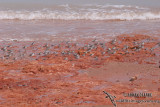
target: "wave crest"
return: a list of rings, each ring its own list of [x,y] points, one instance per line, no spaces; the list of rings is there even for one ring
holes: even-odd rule
[[[15,19],[24,20],[58,20],[56,19],[65,20],[149,20],[160,19],[160,11],[156,12],[154,12],[146,8],[135,7],[131,6],[117,5],[107,5],[102,6],[98,5],[94,6],[77,6],[62,5],[58,7],[53,9],[45,9],[37,11],[29,11],[25,10],[21,11],[8,10],[4,11],[0,11],[0,19],[2,20],[6,19],[11,20]]]

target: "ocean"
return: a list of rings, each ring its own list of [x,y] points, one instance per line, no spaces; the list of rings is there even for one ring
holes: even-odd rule
[[[30,0],[0,0],[0,41],[10,41],[14,40],[23,41],[34,41],[43,40],[41,41],[48,40],[54,41],[61,40],[66,40],[70,41],[83,40],[90,38],[95,38],[99,39],[108,40],[113,37],[124,34],[141,34],[159,37],[160,33],[160,0],[86,0],[59,0],[61,1],[55,0],[34,0],[36,1]]]

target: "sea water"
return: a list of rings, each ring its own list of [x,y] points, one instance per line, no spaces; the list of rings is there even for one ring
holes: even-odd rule
[[[94,38],[105,39],[119,35],[124,34],[142,34],[159,37],[160,33],[160,0],[33,0],[0,0],[0,41],[7,41],[16,40],[25,41],[48,40],[76,40],[79,38],[83,39],[90,38]]]

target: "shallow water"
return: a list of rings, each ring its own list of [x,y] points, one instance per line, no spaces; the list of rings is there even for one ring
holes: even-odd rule
[[[83,40],[87,38],[94,38],[108,40],[112,37],[122,34],[145,34],[153,36],[159,36],[160,32],[160,0],[140,0],[142,1],[136,0],[111,0],[113,1],[107,0],[99,0],[101,1],[93,0],[63,0],[59,1],[55,0],[45,0],[45,2],[42,0],[38,0],[34,1],[30,0],[26,1],[27,0],[0,0],[0,41],[9,41],[14,40],[25,41],[50,40],[54,41],[65,40],[70,40],[74,41],[79,40]]]
[[[143,34],[147,35],[156,36],[158,37],[160,34],[160,22],[159,20],[141,21],[136,20],[134,21],[88,21],[85,20],[69,21],[55,20],[57,21],[52,20],[48,21],[43,20],[39,21],[25,21],[5,20],[1,20],[0,23],[0,40],[3,41],[19,40],[20,41],[33,41],[42,40],[40,41],[49,40],[53,41],[62,40],[70,40],[74,41],[79,40],[84,40],[89,38],[93,38],[102,39],[107,41],[108,40],[112,37],[114,37],[121,34]]]

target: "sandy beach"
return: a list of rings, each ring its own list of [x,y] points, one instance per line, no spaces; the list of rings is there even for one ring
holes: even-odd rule
[[[160,107],[160,0],[78,0],[0,0],[0,107]]]
[[[102,92],[105,91],[114,96],[116,96],[115,101],[120,99],[141,100],[160,100],[160,90],[160,42],[158,38],[147,35],[128,35],[124,34],[116,37],[107,42],[91,39],[81,42],[69,42],[71,41],[54,42],[50,41],[46,42],[30,41],[26,42],[18,41],[0,42],[0,76],[0,106],[4,107],[8,107],[13,105],[17,107],[52,107],[56,106],[71,107],[114,107],[109,98],[104,98],[107,96]],[[158,107],[160,102],[158,103],[146,102],[140,103],[136,102],[132,103],[122,102],[116,102],[118,107],[140,107],[145,106],[154,107]],[[152,93],[152,97],[125,97],[123,93]]]

